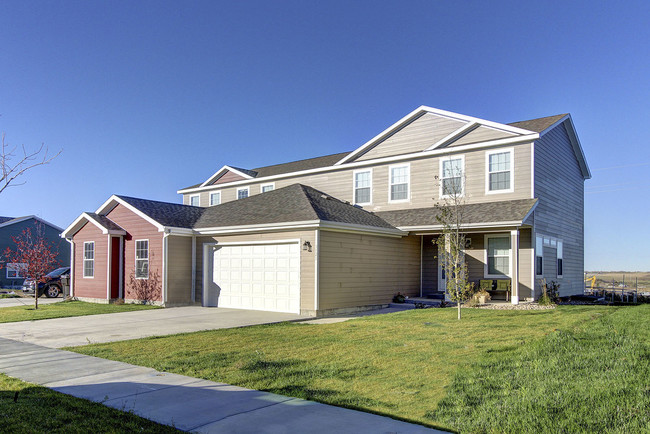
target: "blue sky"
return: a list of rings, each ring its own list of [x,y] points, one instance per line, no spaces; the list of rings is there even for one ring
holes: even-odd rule
[[[549,1],[545,2],[495,1],[278,1],[92,2],[82,1],[36,2],[20,0],[0,2],[0,129],[10,144],[32,147],[45,143],[53,152],[63,148],[63,154],[48,166],[30,171],[23,184],[0,193],[0,216],[36,214],[64,228],[83,211],[93,211],[113,193],[176,202],[181,199],[176,190],[202,181],[224,164],[254,167],[352,150],[422,104],[504,123],[567,112],[571,113],[594,177],[586,183],[586,268],[598,270],[650,270],[650,232],[648,228],[650,185],[650,48],[650,2]]]

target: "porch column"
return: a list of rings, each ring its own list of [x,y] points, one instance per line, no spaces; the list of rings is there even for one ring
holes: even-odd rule
[[[512,262],[511,281],[511,303],[515,305],[519,304],[519,230],[511,230],[511,258]]]

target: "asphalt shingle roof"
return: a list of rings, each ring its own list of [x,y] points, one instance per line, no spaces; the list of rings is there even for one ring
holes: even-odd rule
[[[109,230],[124,230],[124,229],[104,215],[100,215],[95,213],[89,212],[87,212],[88,215],[95,220],[105,228]]]
[[[394,229],[392,226],[373,214],[362,209],[341,201],[311,187],[300,184],[293,184],[289,186],[265,193],[207,208],[194,228],[205,228],[280,223],[317,220],[353,224],[390,229]]]
[[[0,216],[0,224],[5,223],[16,218],[12,217]]]
[[[205,208],[179,204],[123,196],[119,195],[118,197],[159,223],[164,226],[183,228],[192,228],[206,209]]]
[[[566,113],[557,115],[522,121],[507,124],[508,125],[528,130],[535,132],[541,132],[545,130],[552,125],[567,115]]]
[[[495,223],[499,222],[522,221],[530,211],[537,201],[537,199],[523,199],[519,200],[503,201],[461,205],[462,224],[468,224]],[[434,207],[423,208],[376,212],[376,215],[396,227],[427,226],[439,226],[440,224],[436,218],[440,213],[440,208]]]

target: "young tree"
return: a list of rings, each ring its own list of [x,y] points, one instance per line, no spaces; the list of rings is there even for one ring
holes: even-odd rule
[[[16,179],[32,168],[50,163],[55,158],[60,155],[61,151],[52,156],[48,155],[49,148],[42,144],[37,150],[32,151],[28,150],[24,145],[19,148],[16,146],[11,146],[5,142],[5,135],[3,132],[2,137],[2,146],[0,150],[0,194],[13,183],[13,186],[20,185],[14,183]]]
[[[438,259],[446,277],[446,291],[449,298],[457,303],[458,313],[458,319],[461,320],[461,304],[469,299],[473,294],[474,290],[473,285],[468,280],[468,271],[464,256],[465,241],[466,237],[462,230],[464,203],[464,184],[465,178],[460,160],[451,158],[442,161],[443,172],[440,180],[441,202],[437,204],[438,214],[436,218],[442,227],[442,233],[435,242],[438,247]]]
[[[21,269],[25,278],[33,281],[35,287],[34,300],[34,307],[38,310],[38,303],[39,291],[38,284],[47,282],[46,276],[57,264],[57,260],[58,252],[55,246],[46,239],[44,235],[43,226],[39,223],[37,223],[34,235],[29,227],[24,229],[21,234],[12,238],[15,245],[14,251],[8,247],[5,251],[6,262],[17,264],[21,264]]]

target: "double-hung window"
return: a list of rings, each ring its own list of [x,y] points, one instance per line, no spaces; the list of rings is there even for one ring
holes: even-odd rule
[[[148,279],[149,275],[149,240],[136,240],[135,245],[135,279]]]
[[[535,253],[536,258],[535,265],[535,272],[536,276],[543,276],[543,249],[544,245],[542,236],[536,236]]]
[[[510,235],[486,235],[486,254],[487,258],[486,265],[486,277],[495,277],[510,276]]]
[[[83,278],[94,278],[94,262],[95,244],[94,240],[89,242],[84,242],[83,259]]]
[[[460,157],[441,158],[440,167],[441,186],[440,197],[445,198],[464,196],[464,184],[463,180],[464,174],[464,156],[458,156]]]
[[[237,199],[243,199],[249,197],[249,187],[247,187],[243,188],[237,189]]]
[[[366,205],[372,203],[372,174],[371,170],[366,170],[362,171],[354,171],[354,203],[360,205]]]
[[[406,165],[397,165],[389,167],[390,184],[389,195],[389,201],[407,201],[409,197],[410,171],[410,167],[407,163]]]
[[[514,191],[513,184],[513,149],[486,152],[487,179],[486,180],[486,193],[497,193],[510,192]]]
[[[558,278],[563,277],[563,242],[559,240],[557,242],[557,276]]]
[[[200,195],[198,194],[196,195],[191,195],[189,199],[189,204],[192,206],[200,206]]]
[[[23,263],[6,263],[6,279],[24,279],[26,271],[27,264]]]
[[[215,192],[211,192],[209,198],[210,196],[210,206],[219,205],[221,202],[221,192],[219,191]]]

